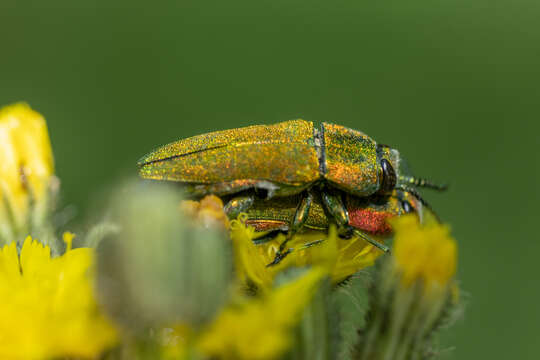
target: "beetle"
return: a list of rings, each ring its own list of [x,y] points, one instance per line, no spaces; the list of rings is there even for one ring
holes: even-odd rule
[[[209,194],[220,196],[233,195],[224,207],[228,214],[234,214],[248,210],[258,198],[270,199],[297,196],[297,204],[287,237],[282,246],[283,250],[288,239],[305,224],[315,195],[320,197],[320,202],[342,232],[351,232],[363,236],[350,222],[349,214],[343,200],[343,193],[362,198],[378,195],[389,195],[396,189],[412,194],[426,205],[415,188],[422,187],[443,190],[447,187],[438,185],[427,180],[414,177],[403,171],[402,160],[398,151],[386,145],[379,144],[362,132],[334,124],[322,123],[317,129],[312,122],[299,119],[268,125],[257,125],[208,133],[177,141],[161,147],[144,156],[138,163],[140,176],[147,179],[167,180],[182,183],[189,195],[197,197]],[[382,251],[389,251],[386,246],[373,241]]]
[[[344,194],[344,203],[350,218],[350,225],[356,230],[355,234],[375,245],[381,242],[373,243],[372,236],[383,239],[392,235],[392,229],[387,219],[409,213],[416,213],[421,223],[423,218],[424,210],[423,204],[414,196],[409,193],[398,190],[394,190],[390,196],[375,195],[370,197],[358,197],[348,194]],[[297,205],[301,195],[296,195],[288,197],[278,197],[268,200],[258,198],[246,212],[246,224],[254,227],[256,231],[264,234],[256,239],[256,243],[263,243],[281,233],[286,233],[290,230],[293,223]],[[320,194],[315,194],[306,219],[303,225],[303,229],[308,230],[326,231],[332,222],[324,208]],[[289,247],[279,255],[268,265],[275,265],[294,249]],[[347,239],[351,234],[342,234]]]
[[[365,198],[357,197],[348,194],[344,195],[344,203],[350,218],[350,224],[356,229],[374,235],[390,235],[392,230],[387,220],[392,217],[415,212],[421,221],[423,213],[423,204],[410,194],[396,189],[390,196],[381,196],[377,195]],[[297,205],[300,200],[300,195],[287,197],[275,198],[268,200],[258,198],[246,212],[247,217],[246,224],[253,226],[257,232],[288,232],[292,225]],[[316,195],[309,210],[308,216],[304,224],[304,228],[314,230],[326,230],[332,221],[328,217],[322,202],[320,195]]]

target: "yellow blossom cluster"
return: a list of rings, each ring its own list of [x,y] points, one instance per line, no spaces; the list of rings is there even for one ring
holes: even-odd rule
[[[109,321],[100,313],[94,298],[92,283],[93,249],[87,248],[71,249],[72,235],[68,233],[64,235],[68,250],[61,256],[52,258],[48,247],[29,237],[25,240],[19,255],[14,241],[0,250],[0,296],[2,303],[0,312],[0,358],[28,360],[37,359],[45,359],[69,355],[89,358],[94,357],[116,342],[116,333]]]
[[[285,269],[291,267],[299,267],[317,264],[324,267],[328,272],[334,282],[338,282],[366,267],[373,265],[375,260],[382,254],[379,250],[367,243],[362,239],[356,237],[346,240],[339,238],[335,227],[331,227],[327,233],[316,231],[296,235],[289,241],[288,245],[295,250],[277,265],[270,267],[266,266],[271,263],[279,249],[280,244],[285,240],[283,235],[261,244],[255,245],[254,241],[258,236],[253,228],[245,224],[246,217],[242,214],[238,219],[231,222],[231,238],[234,244],[236,267],[240,277],[245,281],[249,281],[263,289],[270,288],[276,275]]]
[[[325,269],[316,267],[309,271],[298,279],[276,288],[271,292],[259,299],[254,299],[238,304],[231,305],[223,310],[200,338],[198,346],[202,353],[212,356],[218,356],[222,359],[257,360],[274,359],[286,351],[291,344],[291,331],[298,322],[303,309],[311,299],[318,283],[326,274]]]

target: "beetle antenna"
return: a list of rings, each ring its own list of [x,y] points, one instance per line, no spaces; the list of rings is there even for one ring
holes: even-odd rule
[[[444,191],[448,189],[448,184],[441,184],[443,185],[433,183],[429,180],[422,178],[417,178],[413,176],[399,176],[399,182],[407,185],[411,185],[416,187],[420,187],[432,189],[438,191]]]
[[[415,189],[407,187],[396,187],[395,189],[404,191],[409,193],[418,199],[422,205],[426,207],[429,211],[430,210],[437,220],[439,222],[441,222],[439,217],[432,207],[431,206]]]

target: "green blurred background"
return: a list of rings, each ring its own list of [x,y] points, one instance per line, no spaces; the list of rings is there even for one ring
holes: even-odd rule
[[[120,177],[135,172],[135,160],[157,145],[199,133],[257,123],[270,123],[301,117],[309,120],[334,122],[362,130],[380,142],[395,146],[408,158],[416,174],[452,183],[449,193],[426,195],[445,221],[449,222],[460,245],[459,273],[468,301],[467,316],[444,337],[445,346],[455,346],[448,359],[538,359],[540,355],[540,293],[538,274],[539,241],[534,226],[538,218],[540,60],[540,2],[524,0],[292,1],[90,1],[56,0],[40,1],[0,0],[0,105],[25,100],[47,117],[56,158],[57,170],[63,184],[64,202],[77,205],[81,217],[87,214],[94,197]]]

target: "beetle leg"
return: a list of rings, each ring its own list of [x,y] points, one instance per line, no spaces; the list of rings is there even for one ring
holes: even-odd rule
[[[340,230],[349,230],[344,228],[349,225],[349,217],[348,212],[343,202],[342,197],[338,194],[324,190],[323,189],[321,196],[324,206],[331,216],[336,222]]]
[[[327,191],[322,191],[322,199],[325,207],[337,224],[340,230],[340,233],[351,233],[361,238],[370,244],[385,252],[389,252],[389,248],[385,245],[377,242],[350,225],[348,212],[344,204],[340,195],[338,194]]]
[[[308,217],[310,208],[313,200],[313,195],[309,190],[301,201],[296,209],[293,220],[286,238],[284,242],[280,244],[279,249],[273,261],[266,266],[270,266],[278,264],[284,257],[290,253],[294,249],[285,249],[288,241],[294,236],[296,232],[302,228],[306,221]]]
[[[358,230],[353,228],[353,234],[357,236],[375,247],[386,253],[390,252],[390,248],[387,246],[379,242],[372,239]]]
[[[255,194],[249,194],[247,195],[240,195],[235,197],[228,201],[226,205],[224,206],[224,210],[227,215],[230,219],[236,219],[240,213],[244,212],[252,206],[255,200]]]
[[[321,240],[316,240],[305,244],[299,249],[303,250],[301,249],[306,249],[313,246],[321,244],[326,239],[319,239]]]
[[[313,199],[312,193],[308,191],[302,199],[295,212],[288,236],[290,239],[297,231],[301,229],[307,220]],[[280,248],[283,248],[284,243]]]
[[[279,251],[276,255],[274,259],[271,263],[267,264],[266,267],[268,267],[276,265],[280,263],[282,259],[284,259],[288,254],[292,252],[293,249],[289,248],[284,252]]]
[[[267,242],[272,240],[281,234],[287,233],[285,232],[289,229],[285,228],[283,229],[277,229],[269,231],[265,234],[259,237],[253,239],[252,242],[257,245],[259,245]]]

